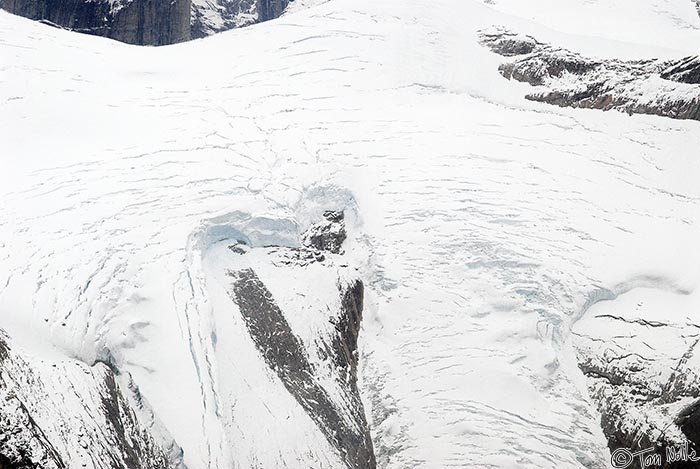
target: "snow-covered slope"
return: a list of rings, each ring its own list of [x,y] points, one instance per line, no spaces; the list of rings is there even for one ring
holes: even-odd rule
[[[115,372],[105,363],[97,363],[92,366],[47,352],[51,347],[30,352],[17,350],[14,343],[0,330],[0,464],[11,469],[39,468],[52,469],[79,467],[99,468],[128,467],[143,469],[182,469],[182,451],[175,443],[154,414],[129,375]]]
[[[91,365],[102,360],[129,374],[183,452],[189,469],[250,467],[255,457],[296,468],[301,444],[309,447],[303,463],[319,468],[342,457],[316,427],[244,335],[243,319],[233,306],[227,320],[221,307],[232,303],[217,280],[229,261],[218,251],[243,235],[259,245],[293,246],[325,210],[343,210],[350,218],[343,262],[365,285],[358,379],[379,468],[490,467],[547,468],[606,467],[610,454],[572,342],[571,328],[606,289],[648,278],[637,295],[673,287],[697,298],[699,201],[698,122],[555,107],[525,100],[530,85],[506,81],[497,70],[503,59],[479,44],[479,32],[497,26],[591,57],[679,59],[698,52],[700,21],[690,1],[618,1],[333,0],[273,21],[198,41],[156,49],[140,48],[57,30],[0,12],[0,326],[22,351],[51,345],[64,356]],[[335,305],[327,293],[334,282],[310,268],[295,270],[288,284],[274,274],[262,279],[303,343],[308,332],[288,307],[297,294]],[[236,406],[246,402],[274,404],[264,418]],[[266,386],[242,390],[248,377]],[[254,255],[260,273],[271,267]],[[697,308],[686,312],[699,325]]]

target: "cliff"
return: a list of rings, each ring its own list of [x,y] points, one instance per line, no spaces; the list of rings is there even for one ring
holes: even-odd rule
[[[190,20],[191,0],[160,1],[156,0],[97,0],[93,1],[77,0],[0,0],[0,7],[12,13],[35,20],[43,21],[76,31],[110,38],[127,43],[141,45],[163,45],[190,40]]]

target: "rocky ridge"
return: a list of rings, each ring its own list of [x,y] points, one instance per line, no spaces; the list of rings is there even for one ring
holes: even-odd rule
[[[290,273],[308,268],[323,266],[329,275],[337,275],[336,285],[338,298],[337,309],[320,309],[307,319],[317,334],[312,340],[302,338],[292,319],[297,312],[280,306],[253,266],[227,272],[231,282],[229,295],[238,308],[252,340],[267,365],[277,376],[285,388],[316,424],[331,446],[336,450],[347,467],[353,469],[374,469],[376,465],[371,438],[357,384],[358,343],[363,307],[364,286],[362,281],[345,272],[348,267],[339,257],[346,235],[343,212],[325,211],[323,221],[311,226],[302,236],[302,245],[298,247],[270,246],[252,248],[244,242],[238,242],[228,247],[237,256],[260,255],[277,270]],[[314,305],[304,305],[315,311]]]
[[[79,361],[31,356],[16,348],[9,337],[0,329],[0,467],[16,469],[60,469],[78,467],[93,469],[184,469],[182,451],[156,418],[129,375],[119,373],[106,364],[99,362],[89,366]]]
[[[495,53],[512,59],[500,66],[499,71],[505,78],[524,82],[537,87],[536,91],[526,95],[526,99],[566,107],[585,108],[607,110],[615,109],[631,114],[651,114],[680,119],[700,120],[700,60],[696,57],[688,57],[674,61],[667,61],[654,59],[634,61],[589,58],[568,50],[539,42],[535,38],[497,28],[481,33],[481,42]]]

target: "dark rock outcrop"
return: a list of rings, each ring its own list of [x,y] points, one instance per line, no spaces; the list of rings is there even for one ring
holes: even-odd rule
[[[251,336],[267,364],[277,375],[290,393],[319,426],[330,442],[343,455],[349,468],[375,468],[373,451],[363,412],[355,412],[355,416],[361,420],[350,426],[341,412],[326,391],[315,378],[313,368],[304,352],[304,346],[293,332],[270,292],[250,268],[230,274],[233,278],[232,295],[242,314]],[[355,307],[342,312],[341,316],[346,326],[338,332],[327,352],[348,377],[352,392],[353,408],[360,410],[362,406],[356,384],[356,333],[350,328],[360,313]],[[352,296],[352,287],[344,294]],[[355,305],[354,301],[348,304]]]
[[[506,78],[528,83],[543,89],[526,95],[527,99],[560,106],[606,110],[616,109],[627,113],[651,114],[680,119],[700,120],[700,85],[700,58],[690,57],[675,61],[647,60],[632,61],[591,59],[567,50],[539,42],[529,37],[498,29],[481,33],[481,42],[495,52],[506,57],[516,57],[501,65],[498,70]]]
[[[285,10],[290,0],[192,0],[192,11],[191,34],[193,38],[201,38],[219,32],[266,21],[279,17]]]
[[[580,368],[588,380],[589,391],[601,415],[601,426],[612,454],[616,451],[623,451],[628,455],[643,452],[647,456],[658,454],[662,464],[655,466],[667,469],[682,469],[699,468],[700,464],[687,460],[671,461],[667,455],[683,450],[691,454],[695,452],[700,458],[700,433],[698,429],[700,414],[697,402],[687,406],[677,404],[684,396],[656,393],[651,383],[640,380],[634,375],[641,371],[635,364],[617,368],[609,364],[605,366],[583,353],[580,357]],[[643,467],[639,458],[635,456],[626,467],[639,469]]]
[[[317,224],[313,226],[302,235],[302,244],[307,247],[321,251],[327,251],[336,254],[341,253],[342,243],[346,240],[347,236],[344,224],[344,214],[341,212],[327,211],[323,214],[325,221]]]
[[[696,56],[694,57],[688,57],[672,65],[661,73],[662,78],[683,83],[694,84],[700,84],[700,57]]]
[[[334,325],[338,333],[333,339],[332,347],[328,350],[328,355],[332,357],[339,368],[346,371],[346,380],[355,386],[357,381],[357,351],[358,339],[362,318],[364,295],[364,286],[363,282],[359,280],[354,280],[344,291],[341,302],[341,309],[340,320]]]
[[[164,45],[190,40],[190,20],[191,0],[0,0],[0,8],[23,17],[46,22],[75,31],[106,37],[131,44],[144,45]]]
[[[601,416],[601,426],[614,460],[630,463],[615,467],[643,468],[642,459],[630,456],[644,451],[644,457],[658,457],[659,464],[647,466],[669,469],[700,468],[700,374],[696,349],[700,341],[697,337],[697,327],[681,315],[681,321],[674,321],[670,313],[660,317],[652,317],[650,312],[643,309],[643,299],[617,306],[615,314],[587,314],[574,328],[574,343],[581,371],[586,377],[589,393]],[[699,460],[693,461],[693,452]]]
[[[270,20],[279,17],[284,11],[291,0],[0,0],[0,8],[20,16],[79,32],[107,37],[123,42],[140,45],[165,45],[208,36],[219,32]]]
[[[491,34],[487,33],[482,34],[482,42],[490,48],[494,52],[503,56],[509,57],[528,54],[534,51],[537,47],[543,45],[530,36],[510,34],[503,32],[496,32]]]
[[[229,294],[239,310],[252,340],[267,365],[280,379],[286,389],[313,420],[350,469],[374,469],[376,464],[372,443],[357,384],[358,340],[362,318],[364,289],[362,281],[358,279],[338,279],[336,286],[338,290],[330,293],[339,296],[339,311],[329,311],[319,308],[319,316],[315,319],[332,325],[328,332],[322,327],[310,343],[305,343],[297,336],[271,292],[251,267],[227,272],[232,281]],[[337,255],[346,236],[342,212],[325,212],[324,221],[311,227],[302,237],[308,247],[297,248],[274,246],[251,248],[241,242],[228,248],[234,253],[243,257],[256,248],[265,252],[271,263],[281,269],[295,270],[319,263],[329,266],[329,274],[334,275],[338,266],[329,258]],[[311,356],[320,356],[322,362],[328,364],[335,381],[332,392],[318,376],[318,364],[310,362],[310,348],[315,349]]]
[[[25,356],[21,351],[14,350],[7,336],[0,329],[0,468],[25,469],[62,469],[87,466],[102,469],[183,469],[182,452],[155,418],[128,375],[119,376],[102,362],[91,366],[69,359],[56,360]]]
[[[283,13],[289,2],[289,0],[258,0],[258,22],[267,21],[279,17]]]

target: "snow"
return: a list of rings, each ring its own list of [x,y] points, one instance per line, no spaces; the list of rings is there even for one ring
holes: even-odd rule
[[[0,412],[3,428],[2,452],[5,457],[19,456],[29,457],[40,467],[50,469],[64,467],[61,460],[90,469],[102,469],[117,464],[126,465],[134,453],[140,454],[142,465],[150,467],[154,465],[164,467],[168,457],[173,467],[181,467],[181,452],[138,392],[128,374],[114,375],[103,362],[92,366],[52,352],[48,346],[30,351],[18,349],[13,342],[3,335],[0,339],[3,347],[2,374],[0,378]],[[128,444],[132,454],[124,454],[123,449]],[[29,448],[31,455],[21,455]]]
[[[313,7],[330,1],[332,0],[292,0],[285,9],[284,14],[286,15],[296,13],[310,7]]]
[[[643,356],[645,360],[656,364],[643,372],[653,376],[653,380],[644,381],[648,383],[655,381],[666,384],[678,363],[696,339],[694,332],[697,327],[693,312],[698,310],[697,295],[689,295],[687,291],[674,289],[671,284],[666,288],[659,288],[658,283],[652,287],[639,286],[618,296],[612,301],[601,302],[593,306],[582,320],[577,323],[574,331],[578,334],[608,341],[608,353],[635,351]],[[626,322],[625,335],[621,335],[622,328],[615,326],[614,322]],[[642,348],[638,347],[638,343],[644,344]],[[694,361],[698,358],[692,357]]]
[[[697,320],[694,313],[698,310],[698,295],[672,284],[665,279],[638,279],[634,284],[620,285],[606,294],[604,300],[594,303],[574,326],[574,344],[589,370],[601,370],[623,380],[622,386],[614,379],[609,380],[591,375],[592,393],[599,393],[598,399],[607,399],[601,406],[612,408],[618,406],[624,410],[608,417],[628,434],[645,434],[649,441],[665,440],[681,444],[687,439],[677,423],[678,414],[684,409],[698,400],[689,391],[697,380],[698,356],[694,353],[697,342]]]
[[[497,25],[580,53],[625,58],[647,54],[680,57],[697,47],[699,20],[690,2],[518,1],[332,0],[272,21],[193,42],[158,48],[140,48],[51,28],[0,12],[0,326],[26,350],[50,341],[65,355],[91,363],[107,354],[130,373],[174,439],[183,447],[188,468],[226,468],[247,461],[245,434],[258,425],[261,432],[279,422],[268,418],[238,420],[239,431],[225,430],[212,406],[218,361],[245,338],[217,336],[224,349],[212,351],[212,313],[224,298],[206,272],[217,234],[228,239],[253,232],[287,241],[323,207],[354,200],[357,221],[345,251],[366,284],[365,323],[360,339],[363,394],[380,467],[606,467],[609,453],[575,359],[569,332],[599,290],[650,278],[644,286],[664,290],[669,284],[697,295],[698,269],[698,123],[590,110],[561,109],[523,99],[531,87],[502,79],[497,68],[502,59],[478,44],[478,31]],[[251,348],[247,354],[230,360],[259,383],[268,382]],[[230,411],[236,399],[252,401],[251,394],[231,384],[229,394],[215,397]],[[279,413],[292,407],[278,388],[258,387],[250,393],[268,392]],[[322,438],[306,441],[311,452],[327,454]],[[295,453],[302,443],[289,428],[290,440],[282,449]],[[252,231],[247,220],[270,220]],[[686,313],[698,322],[696,307]]]
[[[201,24],[201,30],[205,35],[209,35],[232,28],[247,26],[258,21],[257,5],[255,1],[251,1],[245,2],[232,0],[193,0],[192,19],[197,19]]]
[[[236,262],[226,243],[221,243],[206,254],[208,282],[210,296],[217,333],[216,362],[219,371],[216,386],[221,395],[218,399],[223,414],[219,419],[224,426],[220,449],[228,458],[234,458],[237,464],[252,467],[283,467],[284,461],[295,461],[299,466],[325,468],[342,467],[342,462],[332,449],[313,421],[298,405],[263,361],[253,344],[242,321],[232,313],[232,304],[226,292],[232,282],[225,274]],[[232,467],[232,459],[220,461],[221,467]]]
[[[207,248],[204,260],[209,296],[217,337],[214,349],[218,373],[214,380],[217,391],[225,440],[221,442],[221,449],[238,464],[248,467],[283,467],[285,462],[293,461],[300,467],[335,468],[342,467],[343,463],[314,422],[304,411],[264,362],[254,345],[241,319],[231,312],[236,310],[227,293],[233,281],[228,272],[252,267],[266,286],[271,287],[275,299],[283,311],[292,311],[287,317],[294,331],[303,343],[312,345],[333,328],[326,315],[317,314],[338,310],[334,277],[325,265],[316,264],[302,268],[277,269],[266,261],[271,254],[266,249],[254,250],[242,256],[230,252],[228,241]],[[310,361],[321,370],[316,378],[337,402],[342,403],[342,393],[331,375],[333,371],[312,346],[307,351]],[[232,459],[221,460],[222,467],[231,467]]]

